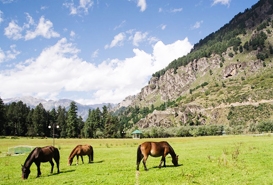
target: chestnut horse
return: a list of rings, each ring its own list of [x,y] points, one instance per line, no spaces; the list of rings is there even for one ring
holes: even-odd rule
[[[30,167],[34,161],[37,167],[37,176],[38,178],[41,174],[40,167],[40,163],[43,162],[49,162],[51,165],[51,173],[53,173],[53,169],[54,165],[52,158],[53,160],[53,157],[57,165],[57,173],[59,173],[59,163],[60,157],[59,150],[56,148],[52,146],[47,146],[43,147],[37,147],[33,149],[26,159],[24,165],[22,165],[22,177],[23,179],[27,179],[31,171],[30,172]]]
[[[87,145],[78,145],[74,148],[70,154],[69,158],[68,159],[68,164],[71,165],[73,161],[73,159],[76,155],[77,159],[77,163],[76,163],[78,166],[78,162],[79,156],[80,156],[82,160],[82,163],[84,163],[83,158],[84,155],[88,155],[89,161],[90,164],[93,160],[93,154],[94,156],[93,147],[91,145],[85,144]]]
[[[137,153],[137,163],[136,161],[137,166],[137,170],[139,170],[139,165],[141,161],[142,160],[145,170],[147,170],[146,163],[147,159],[149,155],[153,157],[158,157],[162,156],[159,166],[160,169],[163,162],[164,163],[163,166],[166,167],[166,159],[165,159],[168,154],[170,154],[172,158],[172,164],[173,162],[174,166],[178,166],[178,156],[173,149],[169,144],[169,143],[165,141],[160,141],[162,142],[145,142],[138,146]]]

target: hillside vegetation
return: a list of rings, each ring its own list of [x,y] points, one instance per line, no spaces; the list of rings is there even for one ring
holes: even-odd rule
[[[257,4],[237,15],[227,24],[215,32],[211,34],[197,43],[189,54],[173,61],[165,68],[155,73],[147,86],[142,89],[140,93],[132,97],[129,97],[124,101],[131,102],[129,106],[122,107],[122,102],[120,105],[120,110],[116,112],[125,126],[125,128],[138,128],[143,130],[146,137],[163,136],[184,136],[207,135],[214,135],[226,133],[238,134],[243,133],[268,132],[273,129],[273,124],[272,120],[273,112],[273,91],[272,87],[273,77],[272,69],[273,63],[273,2],[268,0],[260,0]]]

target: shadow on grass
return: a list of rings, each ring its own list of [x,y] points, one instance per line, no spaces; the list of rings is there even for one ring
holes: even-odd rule
[[[59,175],[60,174],[64,174],[76,171],[77,170],[71,169],[67,170],[63,170],[58,173],[53,173],[48,175],[48,177],[51,176]]]
[[[104,161],[105,160],[102,160],[93,162],[91,163],[103,163]]]
[[[178,164],[177,166],[171,165],[166,165],[166,167],[163,167],[163,166],[160,168],[158,166],[154,166],[150,168],[157,169],[155,168],[159,169],[169,168],[174,168],[179,167],[184,165],[182,164]]]
[[[77,164],[73,164],[70,166],[75,166],[88,164],[99,163],[101,163],[105,161],[103,160],[99,161],[97,161],[93,162],[95,161],[88,163],[83,163]]]

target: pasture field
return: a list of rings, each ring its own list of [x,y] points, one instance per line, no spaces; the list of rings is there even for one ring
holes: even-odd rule
[[[53,174],[50,174],[50,163],[41,163],[41,177],[36,178],[37,171],[34,163],[32,163],[30,177],[26,180],[21,180],[21,164],[23,164],[28,155],[10,156],[6,155],[8,148],[19,145],[46,146],[52,144],[52,138],[44,139],[16,138],[18,139],[4,138],[0,139],[0,185],[18,184],[39,185],[58,184],[71,185],[78,184],[83,185],[87,184],[98,185],[173,185],[193,184],[210,185],[238,184],[242,185],[273,184],[273,136],[269,135],[263,135],[255,136],[246,135],[244,136],[226,136],[204,137],[180,138],[140,139],[55,139],[55,146],[59,148],[61,157],[60,166],[60,173],[56,175],[56,166],[55,164]],[[158,169],[160,158],[148,157],[147,164],[148,171],[145,171],[141,162],[139,173],[136,170],[136,153],[138,145],[145,141],[160,141],[165,140],[169,142],[179,157],[179,162],[180,166],[176,167],[172,166],[170,154],[166,157],[167,168]],[[84,157],[84,165],[79,159],[79,165],[75,165],[75,157],[72,166],[67,166],[67,160],[71,150],[78,144],[89,144],[93,146],[94,152],[94,162],[89,165],[87,156]]]

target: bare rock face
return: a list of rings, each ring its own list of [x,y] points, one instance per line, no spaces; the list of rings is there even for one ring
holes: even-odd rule
[[[263,65],[261,60],[256,60],[254,61],[244,62],[240,62],[226,66],[223,72],[223,77],[226,78],[232,77],[237,75],[240,71],[245,71],[243,70],[249,69],[249,72],[255,72],[261,68],[262,66]]]
[[[149,82],[149,85],[145,86],[138,95],[125,99],[127,103],[131,102],[130,106],[139,105],[139,102],[144,101],[149,105],[154,104],[160,97],[162,102],[163,101],[173,100],[188,92],[191,84],[199,77],[199,78],[203,76],[211,70],[215,70],[220,68],[221,58],[219,55],[214,55],[209,58],[202,58],[191,62],[186,66],[180,66],[175,74],[173,69],[165,72],[165,74],[159,77],[152,77]],[[219,118],[218,111],[210,113],[214,115],[208,115],[202,106],[188,104],[178,108],[170,108],[164,111],[155,111],[139,121],[137,124],[139,128],[158,127],[173,127],[181,125],[196,125],[205,124],[207,116],[211,117],[211,122],[216,122]],[[247,61],[234,63],[227,66],[222,70],[223,79],[231,77],[234,77],[240,73],[250,73],[255,72],[260,69],[263,65],[262,61],[258,60]]]
[[[239,70],[244,70],[246,66],[246,62],[242,62],[240,63],[232,64],[226,67],[225,68],[223,74],[224,72],[224,78],[233,77],[231,76],[236,76],[238,74]]]
[[[138,122],[138,126],[141,128],[156,127],[168,127],[175,126],[172,121],[173,115],[173,113],[169,110],[163,111],[159,111],[155,110],[154,112],[146,116],[146,118],[142,119]]]
[[[169,70],[165,72],[165,74],[159,77],[152,77],[149,82],[149,85],[145,86],[137,96],[138,98],[131,103],[134,105],[139,101],[143,100],[149,104],[152,104],[157,100],[152,98],[152,94],[156,94],[161,97],[162,101],[166,101],[171,100],[177,98],[186,92],[188,92],[190,84],[196,80],[197,76],[202,76],[206,74],[209,70],[221,67],[220,66],[221,58],[219,55],[212,55],[210,59],[204,58],[200,58],[202,59],[192,61],[186,66],[182,66],[178,68],[176,73],[174,73],[174,69]]]

